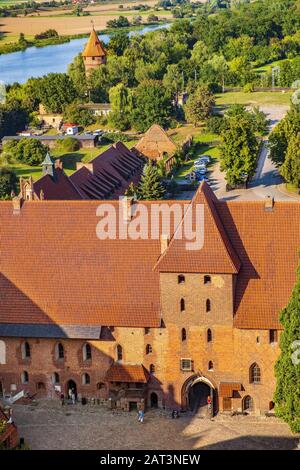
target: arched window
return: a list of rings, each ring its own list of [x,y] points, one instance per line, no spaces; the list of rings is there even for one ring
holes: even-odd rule
[[[260,383],[261,381],[261,374],[260,367],[255,363],[251,365],[249,371],[249,382],[252,383]]]
[[[122,361],[123,357],[123,350],[121,345],[118,345],[117,348],[117,361],[120,361],[118,362]]]
[[[22,354],[22,359],[30,358],[31,354],[30,347],[29,343],[26,341],[22,343],[22,348],[21,346]]]
[[[52,375],[52,383],[54,384],[58,384],[60,382],[60,378],[58,373],[56,372],[55,371]]]
[[[150,368],[149,369],[151,374],[154,374],[155,372],[155,365],[154,364],[150,364]]]
[[[207,332],[207,342],[212,342],[212,333],[211,329],[208,329]]]
[[[211,303],[210,299],[207,299],[206,302],[206,312],[210,312],[211,310]]]
[[[146,354],[151,354],[152,352],[152,346],[149,344],[147,344],[146,349]]]
[[[21,375],[21,381],[23,384],[27,384],[29,381],[29,376],[27,371],[23,371]]]
[[[185,282],[185,276],[183,275],[178,275],[178,284],[181,284]]]
[[[273,401],[270,401],[269,404],[269,411],[270,411],[274,410],[275,404]]]
[[[91,347],[89,343],[85,343],[83,346],[83,359],[84,361],[89,360],[92,358],[92,354]]]
[[[56,344],[56,352],[55,350],[56,359],[63,359],[64,357],[64,348],[62,344],[61,343],[57,343],[59,344]]]
[[[186,341],[187,337],[186,330],[184,327],[181,331],[181,339],[182,341]]]
[[[90,375],[86,373],[85,372],[82,376],[82,383],[83,385],[87,385],[90,384]]]
[[[208,369],[209,371],[213,371],[214,366],[213,368],[213,362],[211,361],[209,361],[208,365]]]
[[[243,411],[249,411],[253,410],[253,401],[252,397],[248,395],[249,396],[246,396],[243,400]]]
[[[2,340],[0,340],[0,365],[6,364],[6,345],[4,341]]]
[[[180,304],[180,310],[181,312],[185,311],[185,300],[182,298],[181,297]]]
[[[205,275],[204,278],[204,284],[210,284],[211,282],[211,276],[209,275]]]

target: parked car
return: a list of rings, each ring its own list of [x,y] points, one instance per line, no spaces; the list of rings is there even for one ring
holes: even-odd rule
[[[207,173],[207,169],[205,168],[197,168],[197,170],[196,170],[199,175],[205,175]]]
[[[202,163],[195,163],[194,165],[195,169],[206,169],[206,165]]]
[[[210,157],[208,156],[204,156],[200,157],[197,161],[199,161],[201,163],[209,164],[210,162]]]

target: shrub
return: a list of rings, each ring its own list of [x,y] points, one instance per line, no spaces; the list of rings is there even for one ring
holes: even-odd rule
[[[1,168],[0,169],[0,199],[6,199],[10,196],[12,192],[16,192],[17,186],[17,178],[16,174],[12,169],[3,167]],[[2,430],[3,425],[0,420],[0,435],[2,431],[3,433],[3,428]]]
[[[244,85],[243,90],[244,93],[252,93],[254,91],[254,87],[253,83],[248,83]]]
[[[224,129],[226,122],[225,124],[225,120],[223,116],[211,116],[207,121],[207,128],[209,131],[210,132],[216,134],[221,134],[221,133]]]
[[[73,137],[66,137],[62,139],[58,139],[56,142],[56,148],[67,152],[73,152],[79,150],[80,146],[78,140]]]

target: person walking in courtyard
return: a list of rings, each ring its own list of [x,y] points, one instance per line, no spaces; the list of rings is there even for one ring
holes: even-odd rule
[[[75,391],[73,390],[72,389],[71,394],[72,404],[75,405],[76,401]]]
[[[212,400],[210,395],[208,395],[207,398],[207,403],[208,415],[211,415],[212,404]]]
[[[61,403],[62,407],[65,403],[64,400],[64,394],[62,393],[60,395]]]
[[[143,410],[139,410],[138,415],[138,421],[142,423],[144,422],[144,412]]]

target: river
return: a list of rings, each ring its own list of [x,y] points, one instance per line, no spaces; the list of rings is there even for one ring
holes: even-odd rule
[[[51,73],[62,73],[67,71],[67,68],[77,54],[82,51],[84,46],[87,41],[87,37],[78,39],[74,39],[69,42],[57,45],[53,45],[42,47],[31,47],[23,51],[0,55],[0,80],[7,85],[15,82],[24,83],[31,77],[39,77]],[[144,34],[148,32],[169,27],[169,23],[160,25],[147,26],[143,29],[129,32],[129,36],[137,34]],[[98,36],[106,45],[109,41],[110,35],[104,34]]]

